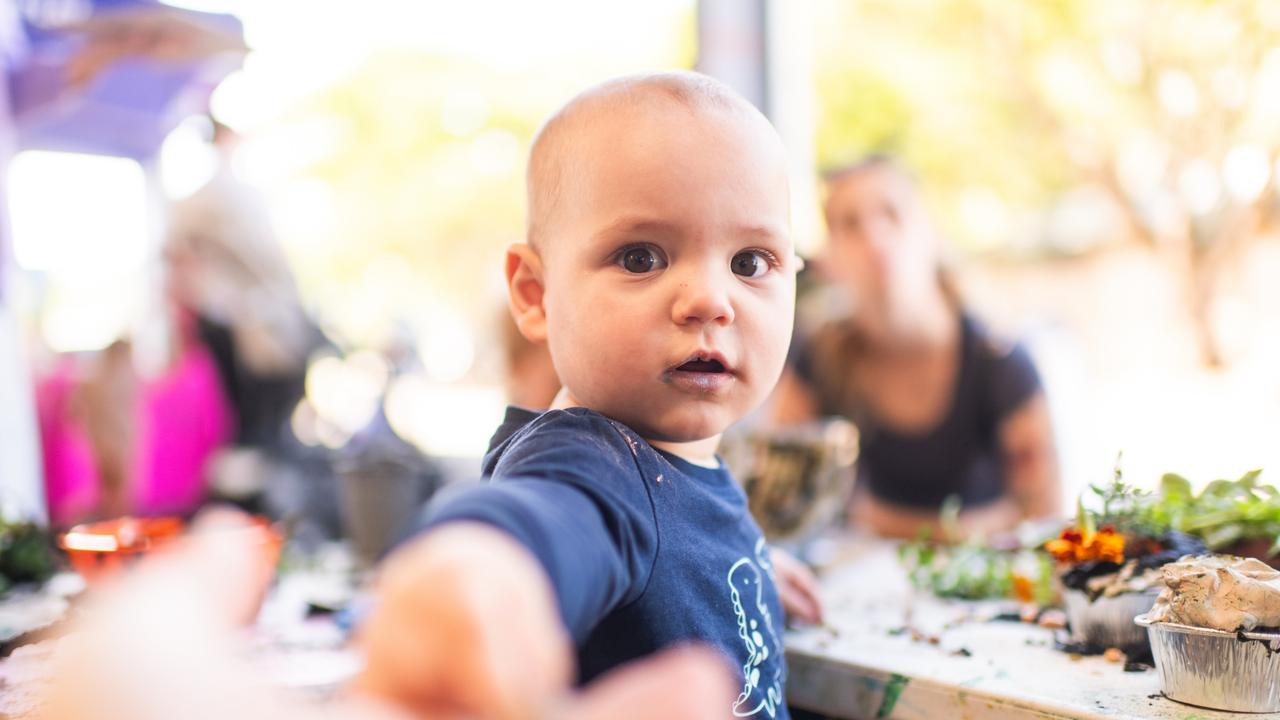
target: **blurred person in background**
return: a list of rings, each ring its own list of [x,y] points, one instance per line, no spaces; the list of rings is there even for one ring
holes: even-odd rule
[[[830,239],[817,268],[839,300],[834,317],[800,319],[789,367],[780,382],[775,401],[775,419],[782,424],[799,423],[821,416],[843,416],[858,425],[861,446],[851,521],[887,537],[914,537],[924,528],[940,533],[940,512],[949,497],[960,500],[960,529],[979,533],[1009,529],[1024,519],[1052,516],[1060,512],[1059,483],[1049,410],[1034,363],[1023,346],[994,337],[964,306],[941,263],[942,240],[927,218],[916,184],[906,170],[888,156],[872,156],[828,175],[824,213]]]
[[[213,474],[216,494],[254,510],[273,471],[273,462],[285,443],[288,418],[303,395],[308,356],[321,342],[321,334],[302,308],[293,273],[274,233],[265,207],[256,191],[237,178],[230,163],[238,138],[234,131],[214,120],[212,140],[220,158],[217,171],[208,183],[171,207],[165,250],[168,293],[174,309],[179,334],[205,346],[215,359],[221,384],[232,406],[236,427],[233,449],[220,457]]]
[[[139,379],[134,370],[131,345],[127,341],[116,340],[89,363],[86,376],[75,391],[71,407],[72,414],[82,425],[97,475],[100,498],[92,514],[110,517],[126,514],[133,510],[128,499],[133,462],[132,456],[137,440],[137,398]]]
[[[212,357],[199,343],[179,342],[165,366],[154,374],[142,375],[135,368],[131,343],[119,339],[100,352],[62,356],[37,383],[36,394],[47,503],[52,524],[63,527],[84,521],[130,515],[193,514],[206,497],[206,472],[212,456],[228,440],[231,430],[230,409],[222,392]]]

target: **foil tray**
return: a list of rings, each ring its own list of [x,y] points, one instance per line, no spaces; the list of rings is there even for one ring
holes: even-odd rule
[[[1144,613],[1133,620],[1136,626],[1144,627],[1148,633],[1163,694],[1172,700],[1201,707],[1239,712],[1280,712],[1280,633],[1241,632],[1233,633],[1172,623],[1150,622]]]
[[[1109,597],[1100,597],[1091,602],[1083,591],[1064,590],[1063,598],[1073,640],[1086,642],[1104,648],[1117,648],[1128,650],[1143,646],[1147,641],[1147,632],[1134,624],[1134,617],[1152,609],[1159,592],[1128,593]]]

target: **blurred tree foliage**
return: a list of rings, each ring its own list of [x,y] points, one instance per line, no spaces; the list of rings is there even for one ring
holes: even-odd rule
[[[1185,272],[1188,306],[1207,364],[1222,362],[1210,319],[1214,294],[1228,267],[1276,215],[1280,114],[1280,4],[1270,0],[1046,0],[1021,4],[994,0],[821,0],[817,11],[818,165],[836,165],[870,151],[896,152],[918,171],[942,226],[964,252],[1014,255],[1079,254],[1115,241],[1142,242]]]
[[[696,46],[695,6],[666,5],[638,14],[660,30],[629,46],[593,52],[591,62],[582,61],[583,46],[545,53],[522,64],[507,58],[460,57],[423,50],[404,49],[372,55],[353,73],[334,81],[290,110],[252,140],[260,146],[309,148],[303,156],[281,159],[268,190],[303,291],[331,333],[344,345],[382,347],[391,339],[415,339],[427,345],[465,337],[480,348],[496,343],[503,298],[502,255],[507,245],[524,238],[524,166],[529,143],[542,119],[581,88],[614,75],[659,67],[692,67]],[[496,353],[477,353],[477,374],[493,376]]]
[[[431,323],[443,308],[473,321],[494,304],[492,290],[500,286],[500,252],[522,235],[524,153],[545,106],[555,101],[520,86],[520,78],[476,65],[420,53],[405,52],[374,57],[353,74],[303,103],[273,128],[272,133],[314,133],[317,151],[294,168],[292,187],[318,189],[316,212],[326,218],[303,237],[286,229],[304,288],[324,306],[326,317],[342,339],[357,345],[380,344],[398,322]]]

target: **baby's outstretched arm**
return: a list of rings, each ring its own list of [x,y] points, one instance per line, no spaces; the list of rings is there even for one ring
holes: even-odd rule
[[[390,699],[420,712],[444,712],[486,718],[543,718],[569,686],[572,672],[571,644],[557,613],[553,590],[535,557],[505,533],[480,523],[456,522],[440,526],[403,546],[388,559],[377,584],[378,606],[361,631],[360,642],[366,653],[367,667],[354,684],[356,691]]]

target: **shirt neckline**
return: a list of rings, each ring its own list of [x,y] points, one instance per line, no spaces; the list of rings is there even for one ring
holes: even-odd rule
[[[686,459],[662,449],[652,448],[678,470],[688,475],[705,480],[722,480],[728,473],[724,459],[717,454],[716,458],[719,463],[717,468],[710,468],[692,463]]]

